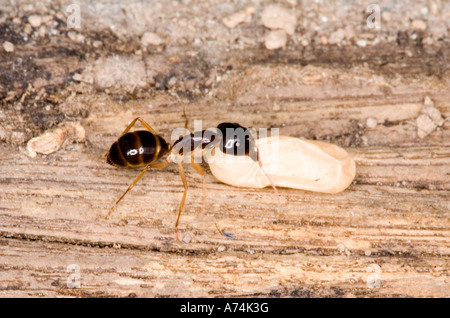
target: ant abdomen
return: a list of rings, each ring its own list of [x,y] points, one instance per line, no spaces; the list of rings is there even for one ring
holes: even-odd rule
[[[151,163],[155,162],[162,158],[169,150],[168,144],[166,142],[161,136],[152,134],[151,132],[143,130],[136,131],[123,134],[117,141],[113,143],[107,154],[106,159],[107,163],[111,165],[123,168],[138,168],[146,166]]]

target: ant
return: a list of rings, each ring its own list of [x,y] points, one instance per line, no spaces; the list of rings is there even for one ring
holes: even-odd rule
[[[218,146],[224,152],[238,156],[249,156],[253,161],[257,161],[262,170],[262,165],[259,156],[259,152],[254,139],[248,129],[236,123],[229,123],[225,122],[218,125],[216,129],[209,129],[181,137],[170,146],[162,136],[158,135],[154,129],[140,117],[136,117],[128,126],[111,146],[106,155],[106,162],[114,167],[133,169],[140,168],[144,168],[127,189],[111,208],[106,217],[107,219],[114,209],[124,197],[136,184],[142,177],[146,173],[149,168],[163,168],[172,162],[177,162],[180,176],[184,187],[184,191],[179,208],[175,228],[176,234],[180,217],[185,203],[188,187],[182,163],[184,156],[190,155],[190,164],[200,175],[204,176],[205,172],[199,163],[194,162],[194,150],[206,151]],[[145,129],[129,132],[138,120]],[[275,187],[268,176],[266,176],[276,191]]]

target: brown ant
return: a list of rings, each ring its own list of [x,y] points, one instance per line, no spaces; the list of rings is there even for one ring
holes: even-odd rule
[[[137,183],[149,168],[163,168],[168,164],[177,160],[179,171],[185,190],[181,201],[175,226],[176,231],[186,198],[188,187],[182,163],[184,156],[189,155],[191,160],[189,162],[196,172],[203,176],[205,172],[199,163],[194,162],[194,150],[199,150],[202,152],[218,145],[222,151],[237,156],[245,155],[258,162],[262,170],[262,165],[259,157],[259,153],[253,137],[249,132],[247,128],[235,123],[222,123],[217,126],[217,129],[210,129],[199,132],[195,132],[180,138],[171,146],[147,123],[142,118],[138,117],[133,120],[112,145],[106,155],[106,162],[116,167],[129,169],[144,168],[128,188],[110,209],[106,217],[107,219],[114,209],[123,198]],[[139,120],[146,130],[139,130],[128,132]],[[275,187],[268,176],[266,175],[275,190],[276,191]]]

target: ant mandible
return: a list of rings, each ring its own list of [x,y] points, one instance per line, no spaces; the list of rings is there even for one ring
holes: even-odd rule
[[[181,137],[170,146],[162,136],[158,135],[154,129],[139,116],[133,120],[112,145],[106,155],[106,162],[114,167],[133,169],[144,168],[127,189],[111,208],[106,217],[107,219],[114,209],[124,197],[136,184],[142,177],[146,173],[149,168],[163,168],[172,162],[177,161],[179,171],[184,187],[184,192],[181,201],[175,226],[176,234],[187,193],[188,187],[182,163],[183,163],[183,156],[190,155],[190,164],[196,172],[203,176],[206,173],[199,163],[194,162],[194,150],[198,149],[202,152],[213,148],[218,145],[223,152],[230,153],[236,156],[243,155],[248,156],[259,164],[262,170],[262,165],[259,156],[259,152],[254,139],[248,131],[248,129],[236,123],[220,123],[215,130],[202,130],[201,134],[195,133]],[[129,132],[138,120],[146,130],[138,130]],[[272,186],[277,191],[270,178],[266,175]],[[241,130],[245,134],[235,132]],[[167,156],[163,161],[163,158],[166,154]]]

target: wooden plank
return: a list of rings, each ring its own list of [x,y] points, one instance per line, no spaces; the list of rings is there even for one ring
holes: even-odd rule
[[[195,98],[179,93],[179,98],[165,91],[153,92],[151,96],[122,101],[117,96],[78,84],[66,88],[74,91],[59,106],[74,113],[82,109],[90,111],[87,118],[78,118],[86,130],[87,143],[71,145],[53,154],[32,159],[24,156],[24,143],[0,144],[0,296],[96,296],[125,297],[129,296],[222,297],[228,296],[311,297],[394,297],[399,296],[444,297],[449,295],[449,255],[450,125],[449,120],[425,138],[419,139],[414,122],[419,114],[425,96],[430,95],[444,117],[450,116],[448,79],[437,80],[419,74],[414,82],[407,78],[387,78],[365,69],[339,70],[316,66],[252,64],[245,62],[212,86],[210,92]],[[150,170],[120,204],[109,220],[103,219],[108,210],[139,172],[114,168],[105,164],[103,156],[110,145],[134,117],[143,116],[165,139],[170,140],[173,129],[184,125],[183,106],[187,109],[191,130],[195,119],[201,119],[203,128],[212,127],[223,121],[235,121],[251,127],[280,128],[280,134],[330,141],[344,147],[355,157],[358,177],[344,193],[333,195],[279,188],[282,207],[272,189],[238,189],[222,184],[208,174],[203,191],[202,178],[187,168],[189,191],[180,226],[180,241],[176,241],[174,225],[183,188],[176,166],[172,164],[163,170]],[[26,124],[21,113],[9,107],[4,116],[5,130],[11,130],[17,121],[18,132],[26,136]],[[71,263],[80,267],[81,287],[75,289],[67,287]],[[367,118],[375,118],[379,124],[373,128],[365,127]],[[216,224],[235,238],[224,237],[216,230]]]
[[[370,148],[353,150],[359,171],[357,182],[343,193],[335,195],[317,194],[280,188],[283,209],[277,212],[277,199],[271,189],[235,189],[215,181],[211,175],[207,177],[205,203],[201,202],[201,179],[189,170],[188,175],[191,187],[180,227],[181,241],[176,242],[173,227],[182,189],[175,167],[160,171],[152,171],[122,203],[109,221],[103,219],[108,207],[132,179],[136,172],[109,168],[81,151],[83,146],[75,145],[50,158],[29,159],[23,156],[11,166],[17,155],[11,148],[3,147],[2,153],[7,154],[0,162],[1,188],[0,214],[2,294],[18,296],[204,296],[368,296],[446,296],[448,292],[449,229],[448,224],[448,184],[441,176],[448,173],[448,149],[409,149]],[[67,288],[67,265],[76,264],[81,268],[81,289]],[[402,175],[407,183],[396,184],[391,170],[405,165],[409,167]],[[216,221],[220,228],[235,236],[234,241],[221,236],[215,228]],[[432,189],[413,186],[416,179],[437,185]],[[375,272],[370,271],[375,268],[380,270],[381,286],[371,284]],[[71,160],[58,160],[66,156]]]

